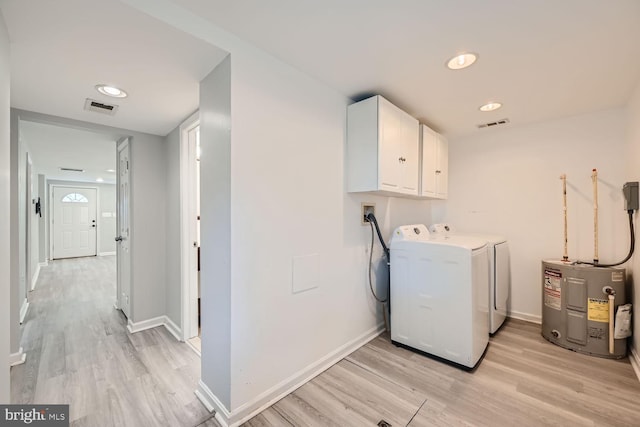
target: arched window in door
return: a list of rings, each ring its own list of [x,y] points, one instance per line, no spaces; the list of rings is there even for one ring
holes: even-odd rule
[[[69,193],[64,196],[61,201],[64,203],[88,203],[88,199],[83,195],[78,193]]]

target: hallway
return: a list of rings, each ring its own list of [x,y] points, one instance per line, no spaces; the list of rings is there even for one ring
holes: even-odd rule
[[[116,291],[116,263],[115,256],[55,260],[41,270],[36,289],[29,295],[31,306],[24,324],[22,345],[27,355],[26,363],[11,369],[12,403],[70,404],[71,426],[197,426],[211,416],[194,394],[200,374],[200,360],[193,350],[183,343],[178,342],[162,326],[130,335],[126,328],[126,318],[113,307]]]

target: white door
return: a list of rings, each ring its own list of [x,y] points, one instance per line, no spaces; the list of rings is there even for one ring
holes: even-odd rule
[[[118,235],[116,238],[117,243],[118,291],[117,302],[118,306],[129,319],[130,316],[130,305],[131,279],[130,274],[131,270],[130,265],[131,261],[130,256],[130,186],[129,182],[130,162],[130,157],[129,140],[127,139],[119,144],[118,149],[117,202],[117,225]]]
[[[96,243],[96,212],[97,192],[95,188],[56,187],[56,185],[53,189],[53,206],[54,210],[53,221],[53,259],[90,256],[95,256],[97,252]]]

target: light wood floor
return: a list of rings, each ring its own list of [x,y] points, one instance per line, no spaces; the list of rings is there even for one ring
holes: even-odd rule
[[[378,337],[248,422],[246,426],[376,426],[382,419],[395,426],[640,426],[640,384],[627,359],[615,361],[581,355],[548,343],[540,335],[540,326],[512,319],[492,339],[484,360],[474,372],[469,373],[392,345],[386,336]]]
[[[247,422],[246,426],[376,426],[381,419],[393,426],[640,426],[640,384],[627,359],[617,361],[585,356],[550,344],[541,337],[539,325],[511,320],[492,339],[484,360],[474,372],[469,373],[392,345],[386,336],[380,336]],[[200,372],[200,358],[186,344],[178,342],[162,327],[131,335],[126,332],[124,317],[112,308],[115,292],[115,265],[113,257],[57,261],[42,270],[36,291],[31,294],[31,308],[24,326],[23,346],[27,354],[27,363],[12,368],[12,402],[17,403],[71,403],[72,426],[220,426],[193,395]]]
[[[115,257],[93,257],[53,261],[41,270],[36,289],[30,295],[31,307],[24,324],[22,344],[27,354],[27,363],[11,368],[12,403],[70,404],[71,426],[196,426],[211,416],[194,394],[200,374],[200,360],[193,350],[183,343],[179,343],[162,327],[131,334],[126,331],[126,318],[113,307],[116,293],[115,283]]]

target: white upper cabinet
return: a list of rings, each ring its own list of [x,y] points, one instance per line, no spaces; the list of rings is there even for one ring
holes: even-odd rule
[[[378,192],[392,195],[399,194],[419,196],[419,124],[417,120],[395,106],[381,96],[375,96],[349,106],[347,117],[347,172],[349,192]]]
[[[428,127],[424,125],[420,125],[421,133],[421,180],[420,195],[424,197],[446,199],[448,190],[448,143],[445,138]]]

